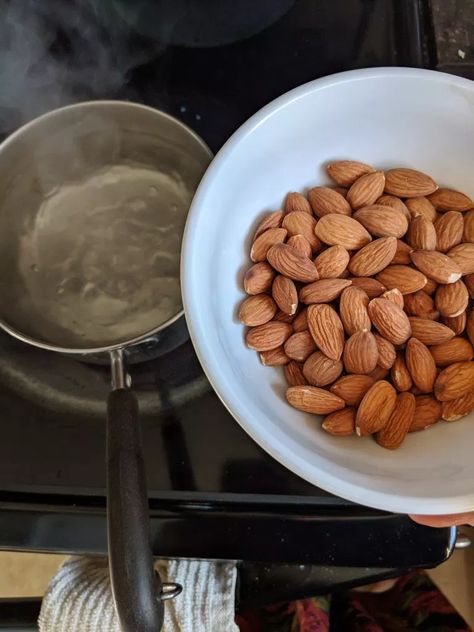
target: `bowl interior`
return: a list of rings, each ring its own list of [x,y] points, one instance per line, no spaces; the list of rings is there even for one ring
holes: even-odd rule
[[[261,110],[228,141],[207,172],[194,199],[185,234],[182,264],[184,303],[191,335],[201,362],[216,391],[235,418],[260,445],[292,471],[322,488],[360,503],[393,511],[427,513],[451,513],[474,508],[474,461],[471,447],[474,443],[474,415],[452,424],[441,422],[428,431],[411,435],[399,450],[392,452],[379,448],[371,438],[333,438],[320,429],[320,418],[293,410],[284,400],[285,382],[281,370],[262,366],[257,354],[244,345],[244,331],[235,314],[243,297],[242,276],[250,264],[248,256],[250,236],[263,213],[280,208],[287,191],[304,191],[309,187],[328,182],[323,165],[329,161],[346,158],[360,159],[384,169],[400,165],[417,168],[430,174],[440,183],[474,195],[474,83],[439,73],[406,69],[376,69],[336,75],[301,86]]]

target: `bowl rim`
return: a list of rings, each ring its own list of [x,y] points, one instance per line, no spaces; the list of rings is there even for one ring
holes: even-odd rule
[[[423,79],[474,91],[474,81],[464,78],[432,70],[404,67],[378,67],[341,72],[317,79],[298,86],[270,102],[254,114],[235,131],[218,152],[205,173],[195,193],[189,212],[183,236],[181,256],[181,289],[186,320],[193,346],[208,380],[219,398],[228,411],[252,439],[278,462],[305,480],[333,494],[363,505],[394,512],[432,515],[461,513],[474,510],[474,481],[473,493],[435,498],[418,496],[411,497],[366,488],[319,469],[317,480],[305,470],[304,462],[294,459],[290,465],[280,446],[270,443],[253,425],[246,414],[245,403],[238,400],[226,386],[213,357],[213,344],[192,314],[199,312],[198,294],[193,287],[193,272],[188,263],[193,257],[192,252],[200,246],[194,238],[196,224],[208,192],[223,165],[235,148],[257,128],[278,111],[293,102],[331,86],[368,79],[402,78]]]

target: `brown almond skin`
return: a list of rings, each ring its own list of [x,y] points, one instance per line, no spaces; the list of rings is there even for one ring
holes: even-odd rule
[[[437,377],[437,371],[435,362],[427,346],[415,338],[411,338],[406,345],[405,357],[407,366],[413,381],[421,393],[429,393],[433,391],[434,383]]]
[[[377,433],[376,438],[377,443],[383,447],[390,450],[398,449],[403,442],[408,432],[414,418],[416,402],[414,394],[403,392],[397,396],[396,405],[387,423],[382,430]]]
[[[313,252],[315,252],[321,249],[321,242],[316,236],[314,232],[316,221],[313,216],[306,212],[302,211],[295,211],[285,215],[282,222],[282,227],[287,230],[288,236],[303,235],[309,243]]]
[[[346,198],[350,205],[355,210],[368,205],[374,204],[377,199],[382,195],[385,184],[385,176],[383,171],[377,171],[372,173],[368,173],[361,176],[351,185],[347,194]]]
[[[278,243],[284,242],[288,232],[282,228],[270,228],[266,230],[256,238],[252,245],[250,253],[250,257],[253,262],[258,262],[265,261],[267,254],[271,247]]]
[[[395,345],[403,344],[411,336],[411,329],[409,320],[404,311],[392,302],[381,298],[370,300],[368,308],[369,316],[372,322],[379,334]]]
[[[442,419],[449,422],[457,421],[471,412],[474,408],[474,389],[462,397],[454,400],[442,402]]]
[[[284,347],[286,355],[291,359],[300,362],[304,362],[310,354],[316,350],[316,346],[309,330],[304,331],[292,334],[285,342]]]
[[[369,374],[376,368],[378,357],[378,347],[374,336],[369,330],[361,330],[354,333],[346,342],[344,347],[343,356],[344,367],[347,373],[358,374]]]
[[[288,239],[286,243],[290,246],[294,248],[306,257],[311,258],[313,253],[311,246],[307,239],[301,234],[296,235],[292,236]]]
[[[428,346],[440,344],[454,337],[454,332],[448,327],[438,322],[428,319],[413,317],[409,317],[412,332],[412,336]]]
[[[439,285],[436,282],[429,278],[427,278],[427,280],[426,284],[423,289],[423,291],[429,295],[433,295]]]
[[[403,309],[404,307],[404,298],[402,294],[398,288],[393,288],[388,290],[383,293],[381,297],[392,302],[396,305]]]
[[[344,329],[341,321],[336,311],[330,305],[321,304],[319,305],[310,305],[308,308],[308,322],[309,330],[317,346],[325,355],[334,360],[339,360],[342,355],[344,344]]]
[[[403,241],[397,238],[397,243],[395,255],[390,263],[393,265],[407,265],[411,264],[410,252],[413,250],[411,246]]]
[[[292,322],[293,328],[295,333],[307,330],[308,329],[307,316],[307,308],[305,307],[297,314]]]
[[[271,288],[273,280],[276,274],[274,269],[266,262],[261,262],[255,264],[248,269],[244,277],[244,289],[247,294],[254,295],[266,292]]]
[[[299,281],[307,283],[318,279],[318,274],[313,262],[298,251],[290,246],[281,243],[273,246],[267,251],[267,259],[274,269],[284,276],[289,278],[294,281]]]
[[[274,280],[272,286],[272,297],[278,307],[282,312],[291,316],[296,313],[298,306],[298,293],[294,282],[290,279],[281,275],[277,275]]]
[[[334,213],[323,216],[316,225],[315,232],[317,237],[323,242],[329,245],[341,245],[347,250],[356,250],[361,248],[371,241],[371,236],[361,224],[351,217]]]
[[[413,382],[405,361],[405,357],[404,353],[399,351],[396,358],[394,363],[391,369],[391,378],[394,385],[399,392],[409,391],[412,387]]]
[[[353,287],[361,288],[367,295],[370,299],[377,298],[385,292],[387,288],[377,280],[375,278],[367,277],[352,277],[351,279]]]
[[[293,330],[291,324],[274,321],[270,321],[268,323],[249,329],[246,335],[246,340],[248,347],[260,352],[274,349],[284,344],[284,343],[291,334]]]
[[[472,309],[467,312],[466,330],[467,335],[471,343],[474,347],[474,309]]]
[[[446,188],[440,188],[429,196],[429,199],[436,209],[442,212],[447,211],[452,211],[463,212],[472,209],[474,205],[473,201],[466,195],[461,192]]]
[[[466,275],[474,273],[474,243],[464,243],[453,247],[448,251],[448,256],[455,265],[457,265],[463,275]]]
[[[332,360],[319,351],[316,351],[308,357],[303,366],[303,374],[307,382],[314,386],[322,387],[330,384],[340,377],[343,370],[343,363],[339,360]]]
[[[439,345],[432,346],[429,348],[436,365],[444,367],[457,362],[471,361],[474,357],[474,350],[472,344],[467,339],[456,336],[450,340]]]
[[[462,242],[463,237],[464,223],[462,214],[458,212],[449,211],[438,218],[435,223],[435,227],[437,238],[436,249],[444,254],[452,248]]]
[[[350,255],[346,249],[339,245],[335,245],[328,248],[316,257],[314,261],[320,279],[333,278],[338,278],[346,269],[350,259]]]
[[[312,215],[312,210],[308,200],[307,200],[305,196],[298,192],[289,192],[286,197],[285,202],[285,213],[298,212],[305,212]]]
[[[469,211],[464,214],[463,229],[462,241],[466,243],[474,243],[474,209]]]
[[[381,366],[377,365],[374,370],[370,373],[370,377],[371,377],[376,381],[385,380],[389,373],[390,372],[386,369],[382,368]]]
[[[395,407],[397,395],[395,390],[391,384],[384,380],[376,381],[363,398],[358,408],[356,416],[356,433],[360,436],[365,436],[379,432],[387,423]]]
[[[295,386],[287,389],[286,397],[289,404],[298,409],[304,412],[323,415],[332,413],[345,407],[344,400],[324,389],[311,386]]]
[[[265,216],[261,221],[257,228],[254,236],[254,240],[267,230],[271,228],[280,228],[281,226],[284,214],[283,211],[275,211],[265,215]]]
[[[330,387],[330,391],[342,398],[348,406],[358,406],[366,393],[375,382],[373,377],[366,375],[354,375],[346,375],[340,378]]]
[[[437,185],[431,177],[417,170],[406,168],[396,168],[386,172],[385,193],[404,198],[416,197],[429,195],[437,190]]]
[[[306,304],[323,303],[328,303],[339,297],[344,289],[351,285],[352,281],[345,279],[320,279],[301,288],[299,295],[301,302]]]
[[[466,311],[458,316],[454,317],[441,317],[441,322],[448,327],[453,331],[455,335],[460,335],[466,329],[467,317]]]
[[[302,371],[302,367],[298,362],[294,361],[290,361],[284,368],[285,377],[289,386],[293,386],[306,385],[307,383]]]
[[[378,358],[377,363],[381,368],[386,369],[391,369],[396,359],[396,351],[394,345],[390,342],[378,334],[374,334],[377,346],[378,352]]]
[[[426,276],[422,273],[408,266],[398,265],[389,265],[377,275],[377,280],[389,289],[397,288],[403,295],[413,293],[423,289],[426,283]]]
[[[388,266],[393,259],[397,248],[397,241],[395,237],[387,237],[376,239],[365,246],[353,255],[348,266],[349,272],[355,276],[366,277],[374,275]]]
[[[295,316],[284,313],[282,310],[278,309],[273,319],[275,321],[277,321],[291,324]]]
[[[472,390],[474,383],[474,362],[460,362],[452,364],[441,371],[436,380],[434,387],[434,393],[436,398],[440,401],[447,401],[460,398]]]
[[[421,215],[411,219],[406,236],[406,240],[413,249],[420,250],[435,250],[437,243],[437,234],[433,222]]]
[[[330,414],[325,417],[322,427],[325,431],[334,436],[349,436],[355,433],[355,416],[356,412],[355,408],[347,407],[343,409]]]
[[[344,187],[350,187],[357,179],[366,174],[375,172],[374,168],[368,164],[357,161],[349,160],[342,160],[327,164],[326,169],[330,178],[338,184]]]
[[[433,298],[427,294],[424,290],[422,290],[405,295],[404,300],[404,306],[406,313],[410,316],[414,316],[433,320],[437,320],[439,317],[439,313],[435,308],[435,304]]]
[[[371,330],[371,322],[367,310],[369,299],[367,295],[362,289],[349,286],[343,290],[340,298],[339,309],[339,314],[345,330],[349,336],[360,330]]]
[[[418,250],[410,253],[410,256],[415,266],[425,275],[438,283],[446,284],[456,282],[462,276],[462,272],[459,266],[450,257],[439,252],[433,251]]]
[[[441,403],[436,400],[432,395],[417,395],[415,398],[415,413],[409,429],[409,433],[425,430],[436,423],[441,418],[442,410]]]
[[[425,217],[429,220],[433,222],[437,219],[438,215],[435,208],[431,202],[425,197],[419,196],[420,197],[415,197],[405,200],[405,204],[409,211],[410,217],[414,218],[421,215]]]
[[[474,274],[467,274],[469,275],[465,275],[463,279],[469,292],[470,298],[474,299]]]
[[[275,349],[264,351],[260,353],[260,360],[264,366],[282,366],[288,364],[290,360],[285,354],[283,346],[280,346]]]
[[[240,322],[248,326],[257,326],[271,321],[277,310],[276,304],[272,298],[265,294],[258,294],[260,295],[250,296],[243,301],[240,307],[238,315]]]
[[[400,238],[404,236],[408,228],[408,221],[403,213],[393,208],[383,206],[369,205],[358,210],[353,217],[364,226],[371,235],[378,237],[393,237]]]
[[[335,190],[328,187],[316,187],[309,190],[308,197],[313,213],[318,217],[322,217],[329,214],[340,214],[350,216],[352,212],[350,205],[345,198],[345,197]]]
[[[405,203],[398,197],[384,194],[376,200],[375,204],[390,207],[402,212],[409,221],[411,218],[410,212],[407,207]]]
[[[446,285],[440,285],[437,289],[435,297],[435,306],[442,316],[449,317],[454,317],[463,313],[469,305],[469,292],[461,279],[454,283]]]

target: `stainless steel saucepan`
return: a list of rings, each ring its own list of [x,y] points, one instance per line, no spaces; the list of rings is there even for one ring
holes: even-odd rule
[[[176,586],[163,586],[154,571],[149,536],[148,504],[136,398],[131,390],[125,362],[145,359],[164,352],[180,343],[185,332],[179,284],[179,258],[182,232],[191,198],[212,156],[208,148],[191,130],[165,113],[129,102],[97,101],[69,106],[49,113],[25,125],[0,145],[0,326],[16,338],[40,348],[75,355],[84,360],[111,362],[112,388],[108,401],[107,428],[107,506],[109,561],[114,599],[123,632],[155,632],[161,628],[163,617],[163,600],[176,592]]]

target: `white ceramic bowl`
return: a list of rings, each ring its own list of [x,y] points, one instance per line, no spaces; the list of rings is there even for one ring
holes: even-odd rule
[[[333,438],[320,429],[320,419],[291,408],[285,401],[285,383],[281,369],[262,367],[257,354],[244,345],[244,328],[236,318],[237,307],[244,296],[242,285],[243,272],[249,267],[249,237],[264,212],[280,208],[287,191],[304,189],[327,182],[323,164],[336,159],[355,158],[383,168],[405,166],[417,168],[434,176],[440,184],[446,184],[474,196],[474,82],[444,74],[417,69],[383,68],[347,72],[307,83],[275,100],[252,117],[225,144],[208,169],[195,196],[188,219],[182,251],[182,291],[189,330],[200,361],[214,389],[234,417],[256,442],[294,473],[327,491],[366,505],[399,512],[440,514],[474,510],[474,415],[452,424],[441,422],[427,431],[410,435],[399,450],[393,452],[382,449],[370,438]]]

